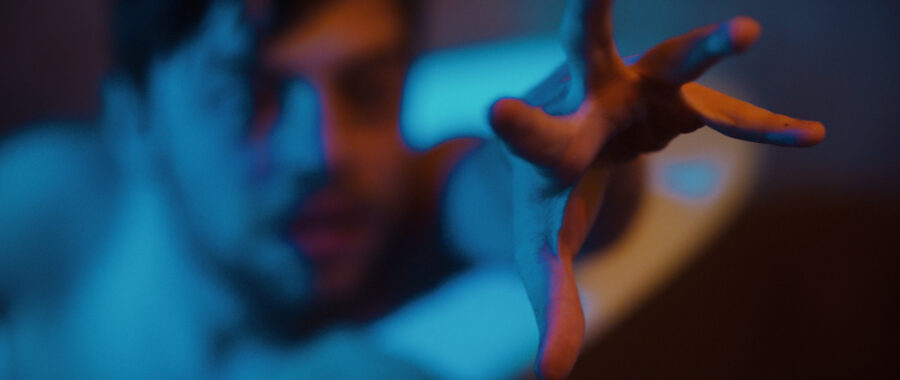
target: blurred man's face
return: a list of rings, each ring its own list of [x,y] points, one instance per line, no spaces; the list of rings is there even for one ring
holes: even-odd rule
[[[289,238],[304,257],[312,263],[314,288],[320,296],[338,298],[352,294],[365,278],[396,226],[405,201],[408,154],[401,137],[398,122],[402,85],[408,58],[400,15],[393,1],[357,0],[332,1],[316,9],[301,22],[290,26],[276,36],[262,43],[262,71],[269,73],[260,86],[254,130],[259,134],[271,136],[270,143],[284,146],[285,150],[302,150],[318,153],[306,156],[302,177],[315,184],[310,195],[301,202],[288,229]],[[287,115],[308,111],[296,118]],[[304,130],[280,136],[285,131]]]
[[[255,282],[270,301],[291,304],[301,302],[311,282],[315,295],[322,299],[339,299],[350,295],[359,288],[393,232],[405,204],[407,152],[398,129],[399,106],[407,59],[403,28],[392,0],[347,0],[326,2],[306,18],[274,36],[254,39],[253,5],[249,17],[242,1],[224,0],[213,2],[197,32],[152,68],[148,92],[149,122],[166,160],[165,168],[173,177],[195,237],[221,262]]]

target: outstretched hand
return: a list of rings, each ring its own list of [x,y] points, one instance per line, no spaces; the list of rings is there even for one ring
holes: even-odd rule
[[[568,4],[562,27],[562,36],[567,54],[567,64],[523,99],[501,99],[491,108],[491,124],[511,153],[514,183],[516,261],[538,321],[541,339],[536,366],[538,377],[550,379],[566,377],[576,359],[584,334],[584,319],[573,275],[572,262],[582,245],[599,209],[608,174],[614,164],[647,152],[661,149],[677,136],[707,125],[728,136],[749,141],[785,146],[812,146],[824,138],[825,130],[822,124],[779,115],[692,82],[722,58],[746,51],[760,35],[759,23],[748,17],[737,17],[722,23],[701,28],[664,42],[639,57],[623,60],[617,53],[612,34],[612,0],[573,0]]]

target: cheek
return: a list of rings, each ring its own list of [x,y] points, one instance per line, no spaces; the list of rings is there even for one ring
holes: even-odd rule
[[[406,166],[408,154],[398,134],[393,133],[370,133],[360,134],[362,139],[359,150],[358,167],[358,176],[362,190],[366,192],[369,197],[373,198],[386,207],[396,208],[396,203],[405,196],[406,180],[405,182]]]

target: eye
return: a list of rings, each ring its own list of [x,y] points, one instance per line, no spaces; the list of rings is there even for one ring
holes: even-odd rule
[[[350,113],[361,122],[371,122],[384,121],[396,112],[399,104],[400,93],[402,89],[402,64],[396,60],[384,60],[380,60],[363,63],[344,70],[340,75],[338,85],[338,90]]]
[[[283,95],[283,81],[273,75],[264,73],[256,75],[253,86],[253,115],[249,123],[249,127],[248,134],[251,139],[262,139],[271,132],[271,129],[277,120],[280,106]]]

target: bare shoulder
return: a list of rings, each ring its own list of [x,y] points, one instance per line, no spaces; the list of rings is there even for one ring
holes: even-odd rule
[[[74,250],[106,215],[112,189],[111,164],[95,128],[70,124],[57,124],[28,127],[0,140],[0,226],[0,243],[4,248],[0,254],[2,261],[27,260],[36,253]]]
[[[111,166],[104,148],[95,129],[86,126],[62,124],[33,126],[0,139],[0,201],[6,204],[21,203],[29,198],[51,195],[57,197],[66,194],[71,194],[85,186],[94,184],[109,172]]]

